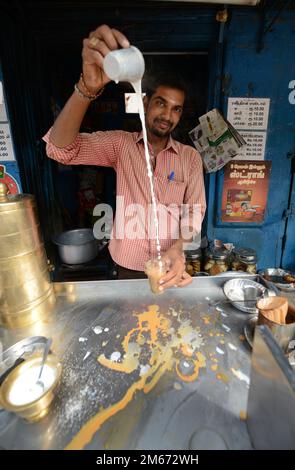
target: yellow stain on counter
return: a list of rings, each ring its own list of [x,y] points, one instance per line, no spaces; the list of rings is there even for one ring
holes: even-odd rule
[[[133,316],[137,318],[137,325],[127,333],[122,342],[122,346],[124,353],[122,362],[114,362],[106,358],[102,353],[97,360],[102,366],[115,371],[130,374],[139,368],[140,363],[138,351],[140,351],[140,346],[144,343],[149,346],[151,352],[149,361],[150,369],[132,385],[129,388],[121,400],[105,409],[101,409],[95,416],[85,423],[77,434],[67,446],[65,450],[77,450],[82,449],[92,440],[93,436],[107,420],[121,410],[125,408],[132,399],[136,391],[142,390],[146,394],[152,390],[166,371],[172,371],[174,368],[179,378],[185,382],[191,382],[197,379],[200,368],[206,367],[206,359],[204,355],[199,352],[195,352],[192,345],[184,342],[183,336],[192,331],[192,327],[179,325],[178,330],[171,334],[171,322],[167,317],[161,314],[157,305],[149,305],[148,310],[141,313],[134,313]],[[178,361],[175,357],[175,351],[179,351],[184,355],[190,358],[194,363],[194,368],[193,373],[188,376],[182,374],[178,366]],[[159,338],[168,338],[168,334],[170,339],[163,342]]]
[[[181,349],[182,353],[186,356],[191,357],[193,354],[193,350],[190,346],[186,344],[182,344]]]
[[[247,419],[247,412],[243,410],[241,410],[239,414],[240,420],[244,420],[243,421]]]
[[[218,373],[216,376],[218,380],[220,380],[224,382],[225,383],[229,382],[229,378],[226,374],[222,373]]]
[[[66,447],[65,450],[81,450],[89,443],[90,443],[93,436],[108,419],[119,411],[125,408],[127,404],[131,401],[134,394],[136,390],[140,390],[143,386],[145,379],[143,378],[135,383],[129,388],[124,396],[120,401],[106,409],[103,409],[99,412],[84,425],[72,440]]]
[[[197,378],[199,374],[199,369],[205,367],[206,365],[206,359],[202,353],[198,352],[197,353],[197,360],[194,361],[194,372],[190,375],[183,375],[179,369],[179,365],[177,362],[176,367],[176,371],[179,377],[185,382],[191,382],[197,379]]]

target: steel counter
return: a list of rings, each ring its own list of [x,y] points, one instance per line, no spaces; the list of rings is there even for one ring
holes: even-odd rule
[[[63,369],[59,392],[48,415],[40,423],[30,424],[5,411],[0,411],[0,447],[11,449],[56,449],[71,448],[104,449],[251,449],[245,418],[250,377],[250,349],[243,335],[243,325],[249,316],[226,304],[215,307],[209,306],[209,301],[224,298],[222,287],[227,278],[217,276],[194,279],[191,285],[183,289],[174,288],[157,297],[150,293],[147,280],[135,280],[59,283],[54,284],[57,299],[55,309],[45,320],[25,329],[17,330],[0,329],[0,339],[4,349],[26,336],[43,335],[53,337],[53,352],[59,356]],[[139,321],[149,309],[167,329],[152,343],[153,334],[145,320],[139,326]],[[138,361],[138,366],[130,372],[120,371],[120,363],[124,363],[124,345],[134,349],[132,360]],[[193,357],[198,359],[195,379],[191,381],[188,372]],[[119,364],[118,370],[108,367],[111,362]],[[97,360],[103,356],[107,363]],[[149,367],[149,378],[144,379]]]

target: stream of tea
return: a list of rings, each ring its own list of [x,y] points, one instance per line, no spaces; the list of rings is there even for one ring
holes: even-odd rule
[[[160,261],[161,257],[161,249],[159,237],[159,222],[157,212],[157,205],[154,188],[153,178],[153,174],[148,146],[147,134],[145,122],[144,107],[142,97],[142,85],[141,81],[131,83],[136,93],[139,112],[140,119],[142,124],[143,138],[145,151],[145,155],[147,167],[147,174],[149,179],[150,185],[152,203],[154,223],[155,224],[156,238],[157,256]]]

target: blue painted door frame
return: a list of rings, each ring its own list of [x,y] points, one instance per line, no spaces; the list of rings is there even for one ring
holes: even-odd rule
[[[292,182],[290,190],[289,204],[284,216],[286,221],[286,228],[285,233],[283,239],[282,262],[282,266],[287,269],[294,269],[294,263],[295,249],[294,245],[295,229],[295,151],[290,154],[291,164],[291,180]]]

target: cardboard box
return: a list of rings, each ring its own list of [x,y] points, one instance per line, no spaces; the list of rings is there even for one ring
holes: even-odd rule
[[[189,135],[195,146],[201,155],[206,172],[210,173],[218,171],[240,152],[240,150],[246,146],[246,142],[242,137],[224,117],[220,113],[217,109],[213,109],[199,118],[200,124],[189,132]]]

